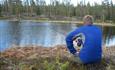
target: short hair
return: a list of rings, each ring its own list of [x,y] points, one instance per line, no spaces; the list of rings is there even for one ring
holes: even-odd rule
[[[93,16],[89,15],[85,15],[87,16],[84,16],[83,21],[87,21],[92,24],[93,24]]]

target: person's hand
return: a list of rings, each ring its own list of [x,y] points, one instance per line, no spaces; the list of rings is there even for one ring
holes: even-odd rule
[[[73,54],[75,55],[73,56],[78,57],[79,56],[79,52],[77,52]]]

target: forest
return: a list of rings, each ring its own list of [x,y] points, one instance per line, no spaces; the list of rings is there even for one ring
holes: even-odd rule
[[[56,19],[56,20],[60,19],[64,19],[64,20],[68,18],[74,18],[78,20],[80,20],[83,16],[87,14],[92,15],[93,15],[96,21],[105,22],[115,22],[115,5],[112,1],[108,0],[102,0],[102,3],[100,4],[96,3],[92,4],[89,3],[91,2],[87,2],[86,4],[85,0],[81,0],[80,2],[76,1],[77,5],[76,6],[71,3],[71,0],[61,0],[63,1],[57,0],[50,0],[50,3],[48,4],[47,5],[45,0],[5,0],[0,3],[0,14],[1,18],[6,17],[16,17],[20,18],[29,17],[39,18],[39,17],[43,18]]]

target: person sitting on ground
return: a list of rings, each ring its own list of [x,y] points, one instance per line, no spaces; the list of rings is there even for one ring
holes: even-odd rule
[[[84,64],[95,63],[100,62],[102,57],[102,32],[101,28],[97,27],[98,26],[93,25],[93,17],[90,15],[86,15],[83,19],[84,25],[78,28],[71,32],[67,35],[66,40],[67,47],[72,54],[77,58],[75,59],[79,58],[78,62],[79,61]]]

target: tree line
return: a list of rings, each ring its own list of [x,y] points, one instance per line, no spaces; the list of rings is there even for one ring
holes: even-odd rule
[[[85,0],[79,1],[81,2],[76,2],[77,4],[77,6],[74,6],[71,2],[71,0],[62,0],[62,2],[59,1],[61,0],[50,0],[50,4],[46,4],[45,0],[4,0],[0,5],[0,16],[19,16],[17,17],[27,16],[31,17],[38,16],[42,16],[50,18],[53,17],[57,18],[64,17],[62,18],[67,17],[74,17],[78,19],[82,18],[83,16],[87,14],[92,15],[94,16],[96,20],[107,21],[114,21],[115,23],[115,4],[113,4],[113,2],[109,0],[103,0],[101,4],[95,3],[93,4],[95,5],[91,5],[88,1],[86,4]]]

